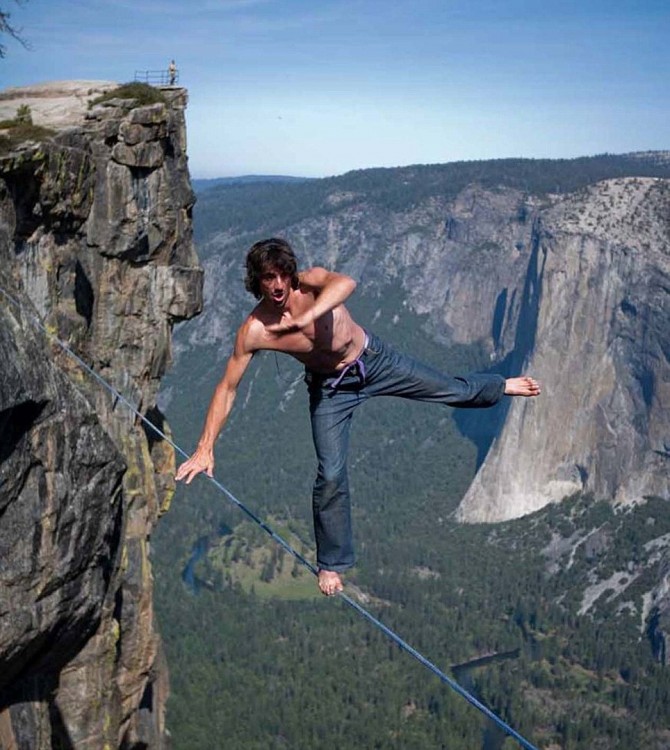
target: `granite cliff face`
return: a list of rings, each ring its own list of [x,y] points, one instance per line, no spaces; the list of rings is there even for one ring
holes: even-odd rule
[[[465,522],[493,522],[520,517],[575,493],[588,493],[621,509],[646,502],[649,497],[670,498],[670,180],[629,178],[600,183],[579,194],[569,196],[545,212],[537,224],[533,242],[534,257],[525,281],[524,310],[516,326],[518,339],[529,343],[517,352],[516,362],[541,379],[545,394],[535,402],[514,400],[502,429],[459,507],[458,516]],[[657,659],[666,665],[670,615],[670,552],[667,537],[657,539],[661,562],[656,585],[646,594],[642,622]]]
[[[183,90],[175,90],[164,103],[141,107],[131,100],[112,100],[83,113],[76,107],[69,126],[44,143],[27,143],[0,159],[0,285],[12,298],[0,294],[0,631],[0,748],[42,750],[53,748],[167,748],[164,714],[168,678],[153,614],[150,533],[160,514],[168,508],[173,491],[174,452],[164,441],[145,431],[140,420],[89,376],[33,323],[34,316],[154,422],[169,432],[155,401],[160,379],[171,359],[172,324],[199,313],[202,300],[202,275],[191,240],[192,193],[186,164]]]
[[[620,506],[644,501],[645,496],[669,497],[670,367],[668,361],[670,346],[670,182],[663,180],[631,178],[600,183],[580,194],[567,197],[542,214],[532,240],[533,256],[526,279],[525,313],[516,326],[519,338],[528,340],[520,365],[542,379],[545,395],[537,401],[514,401],[503,429],[461,505],[460,518],[469,521],[500,521],[524,515],[576,492],[587,492]]]

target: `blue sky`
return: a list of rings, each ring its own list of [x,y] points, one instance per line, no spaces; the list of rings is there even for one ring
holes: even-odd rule
[[[11,0],[0,0],[32,48],[27,50],[7,39],[7,57],[0,61],[0,87],[69,79],[132,80],[135,70],[166,68],[172,57],[178,64],[181,83],[189,90],[188,129],[190,171],[195,178],[249,174],[334,175],[358,168],[508,157],[562,157],[670,148],[670,0],[207,0],[27,0],[19,6]]]

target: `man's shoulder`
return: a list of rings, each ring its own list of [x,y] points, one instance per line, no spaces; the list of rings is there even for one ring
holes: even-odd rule
[[[264,317],[262,308],[258,304],[245,318],[239,328],[237,334],[238,341],[243,344],[244,348],[251,351],[258,348],[258,344],[265,332],[266,324]]]

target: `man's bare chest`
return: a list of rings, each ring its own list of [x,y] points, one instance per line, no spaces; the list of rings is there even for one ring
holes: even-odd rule
[[[332,351],[335,343],[333,334],[334,326],[333,313],[329,312],[318,320],[309,324],[298,331],[291,331],[278,334],[264,329],[262,336],[263,340],[263,348],[271,349],[292,354],[300,353],[305,354],[312,352]],[[285,316],[282,321],[290,323],[291,317]]]

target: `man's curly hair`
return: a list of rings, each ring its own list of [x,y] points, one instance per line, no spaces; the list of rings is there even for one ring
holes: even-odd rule
[[[294,290],[299,286],[296,257],[289,243],[279,238],[270,238],[255,243],[248,252],[246,260],[246,267],[245,288],[258,299],[262,298],[260,281],[262,274],[268,269],[278,270],[291,276],[291,285]]]

